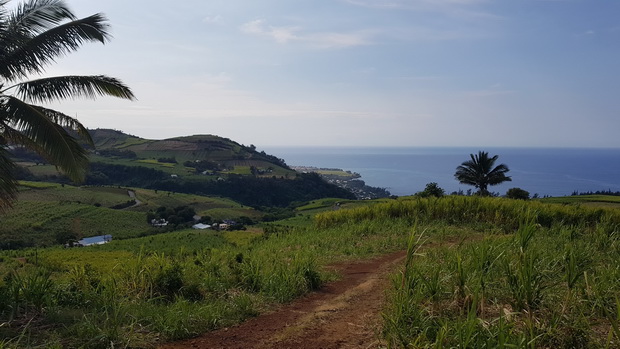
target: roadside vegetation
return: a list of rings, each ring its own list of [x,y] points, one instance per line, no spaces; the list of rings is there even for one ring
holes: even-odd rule
[[[384,316],[383,338],[389,347],[498,347],[503,343],[526,348],[563,347],[619,347],[618,316],[620,293],[620,240],[617,233],[620,216],[618,210],[495,198],[449,196],[441,198],[405,198],[349,207],[342,201],[340,209],[332,210],[335,200],[308,204],[306,210],[327,209],[295,227],[278,224],[265,225],[263,231],[225,232],[182,231],[114,242],[93,248],[4,251],[0,256],[3,279],[0,288],[0,312],[4,326],[0,328],[5,347],[150,347],[157,343],[189,337],[254,316],[280,302],[287,302],[337,277],[322,267],[335,261],[362,258],[410,247],[406,264],[395,273]]]
[[[616,348],[620,346],[619,318],[620,296],[620,237],[618,233],[620,215],[618,211],[569,205],[552,205],[518,200],[450,197],[441,199],[402,201],[317,216],[317,224],[324,227],[338,225],[363,227],[366,223],[385,220],[410,222],[411,229],[405,266],[393,276],[393,283],[384,314],[384,336],[388,347],[443,348],[493,348],[502,347],[535,348]]]

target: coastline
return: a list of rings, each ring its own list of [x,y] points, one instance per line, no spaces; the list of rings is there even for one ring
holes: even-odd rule
[[[291,166],[292,169],[298,172],[304,173],[313,172],[317,173],[329,183],[349,190],[355,195],[358,200],[368,200],[389,197],[392,195],[389,191],[384,188],[374,187],[368,185],[360,178],[362,177],[359,173],[348,170],[344,170],[339,168],[322,168],[311,166]]]
[[[322,168],[337,168],[360,174],[367,185],[387,189],[392,194],[400,196],[410,195],[423,190],[427,183],[435,182],[448,193],[461,190],[466,191],[472,187],[460,184],[453,178],[455,169],[460,163],[468,159],[470,153],[476,152],[479,148],[394,148],[346,147],[288,147],[286,148],[270,148],[269,152],[281,157],[291,166],[304,166]],[[498,163],[506,163],[509,167],[512,181],[491,188],[492,191],[504,194],[510,188],[518,187],[540,196],[567,196],[574,192],[605,191],[620,192],[620,149],[598,148],[509,148],[487,147],[490,153],[499,155]]]

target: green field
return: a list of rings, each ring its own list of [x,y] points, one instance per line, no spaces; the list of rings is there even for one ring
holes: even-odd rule
[[[616,209],[479,197],[447,197],[443,198],[404,198],[359,204],[342,202],[339,210],[331,210],[334,200],[312,202],[298,212],[320,211],[304,226],[268,225],[263,234],[259,231],[215,233],[189,230],[118,241],[92,248],[8,251],[0,254],[0,272],[4,274],[0,287],[1,340],[16,347],[152,347],[156,343],[194,336],[201,332],[230,325],[268,309],[270,304],[288,301],[314,289],[335,276],[323,270],[323,266],[342,260],[358,259],[408,248],[408,258],[403,268],[395,271],[384,312],[384,328],[378,335],[391,347],[416,348],[485,348],[506,347],[529,348],[617,348],[620,344],[620,212]]]
[[[136,196],[142,203],[142,205],[129,209],[133,211],[144,212],[163,206],[168,207],[188,206],[194,209],[198,215],[204,216],[208,216],[215,220],[233,219],[238,217],[245,216],[256,220],[261,218],[263,213],[252,208],[237,203],[227,198],[209,197],[178,193],[174,193],[163,191],[158,191],[143,189],[135,189]]]
[[[343,170],[326,170],[321,169],[314,171],[322,175],[327,175],[343,177],[357,177],[355,174],[347,172]]]
[[[112,234],[114,239],[122,239],[155,233],[146,220],[146,212],[156,209],[161,206],[172,208],[180,206],[190,206],[201,216],[208,216],[215,220],[234,219],[245,216],[257,221],[261,219],[263,213],[228,199],[207,197],[151,190],[114,187],[82,187],[40,182],[20,182],[19,199],[13,208],[3,213],[0,229],[1,248],[18,248],[28,246],[47,246],[56,245],[72,236],[79,238],[105,234]],[[113,209],[118,205],[126,205],[131,199],[128,194],[130,190],[134,192],[141,205],[119,209]]]
[[[600,195],[580,195],[576,196],[558,197],[553,197],[540,199],[540,201],[548,203],[567,204],[580,205],[584,205],[594,207],[603,207],[620,208],[620,196]]]

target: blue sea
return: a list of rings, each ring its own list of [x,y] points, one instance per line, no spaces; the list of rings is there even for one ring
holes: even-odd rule
[[[385,188],[395,195],[410,195],[422,190],[428,182],[436,182],[448,193],[460,190],[466,191],[472,187],[458,183],[454,175],[457,166],[469,159],[469,154],[476,153],[481,149],[474,148],[380,148],[342,147],[273,147],[265,150],[269,153],[284,159],[289,166],[311,166],[329,168],[339,168],[359,173],[367,185]],[[500,157],[496,164],[505,163],[510,169],[508,175],[512,177],[512,181],[488,188],[492,191],[504,195],[509,188],[518,187],[540,196],[566,196],[574,192],[601,191],[620,191],[620,149],[609,149],[527,148],[489,148],[483,150]]]

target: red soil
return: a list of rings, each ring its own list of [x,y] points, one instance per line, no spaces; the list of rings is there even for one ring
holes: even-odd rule
[[[297,349],[334,348],[374,348],[381,345],[379,333],[382,321],[380,313],[385,299],[385,291],[389,285],[389,274],[394,271],[405,256],[405,252],[399,252],[369,260],[338,265],[333,267],[343,276],[341,280],[327,284],[319,290],[269,313],[264,314],[233,327],[220,329],[189,340],[165,344],[161,349],[198,348],[210,349],[219,348],[233,349],[264,348],[293,348]]]

